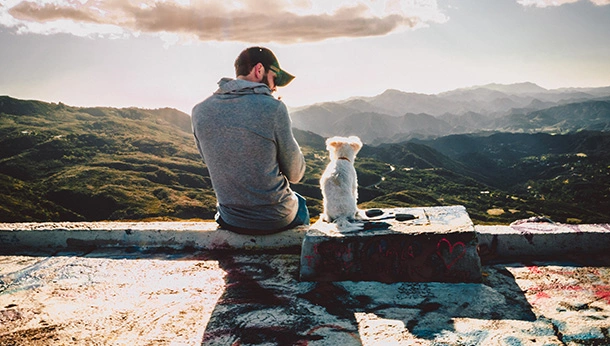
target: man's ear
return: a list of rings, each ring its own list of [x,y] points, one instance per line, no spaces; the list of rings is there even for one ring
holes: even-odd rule
[[[256,80],[262,80],[262,79],[264,75],[264,68],[263,64],[259,62],[253,68],[253,74]]]

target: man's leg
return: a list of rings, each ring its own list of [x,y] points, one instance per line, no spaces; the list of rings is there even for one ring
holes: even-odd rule
[[[295,218],[285,229],[293,228],[300,225],[310,225],[310,215],[306,205],[306,199],[299,194],[294,192],[298,200],[298,209],[297,214]]]
[[[221,228],[241,234],[256,235],[264,235],[276,233],[283,231],[302,225],[310,225],[310,215],[306,205],[306,199],[299,194],[294,192],[298,200],[298,209],[297,214],[293,220],[289,225],[277,230],[262,230],[248,229],[232,226],[228,224],[223,220],[218,212],[216,213],[215,218],[216,222],[220,225]]]

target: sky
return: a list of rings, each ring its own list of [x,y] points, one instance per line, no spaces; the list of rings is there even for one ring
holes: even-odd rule
[[[511,84],[529,81],[546,88],[610,86],[610,0],[283,0],[42,0],[36,1],[0,0],[0,95],[80,106],[175,108],[190,114],[192,107],[213,93],[221,77],[235,77],[233,62],[242,49],[252,46],[266,46],[276,54],[282,68],[297,77],[275,93],[290,108],[359,96],[375,96],[389,89],[428,94],[491,83]]]

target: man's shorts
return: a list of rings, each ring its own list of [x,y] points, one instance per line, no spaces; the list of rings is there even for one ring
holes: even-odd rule
[[[301,225],[310,225],[310,215],[306,205],[306,199],[299,194],[294,192],[298,200],[298,210],[294,220],[288,225],[280,229],[272,230],[265,230],[249,229],[238,227],[232,226],[228,224],[221,218],[219,213],[216,213],[215,218],[220,227],[236,233],[242,234],[255,235],[265,235],[277,233],[290,229],[294,228]]]

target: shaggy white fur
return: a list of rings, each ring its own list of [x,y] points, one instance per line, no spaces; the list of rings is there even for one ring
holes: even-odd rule
[[[323,197],[323,204],[324,212],[321,218],[327,222],[332,222],[336,223],[340,231],[346,231],[358,229],[362,227],[362,223],[356,222],[358,210],[357,205],[358,191],[357,175],[353,163],[355,158],[362,146],[361,140],[355,136],[348,137],[334,137],[327,139],[326,144],[328,152],[331,160],[320,179],[320,185]]]

